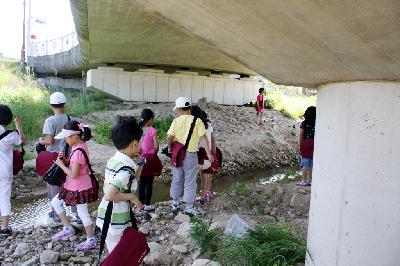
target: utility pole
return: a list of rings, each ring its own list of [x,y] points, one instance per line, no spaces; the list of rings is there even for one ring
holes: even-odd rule
[[[25,42],[26,36],[25,31],[26,25],[25,18],[26,0],[23,0],[23,29],[22,34],[23,36],[22,41],[21,55],[20,64],[21,70],[25,70],[25,64],[26,66],[25,57]]]

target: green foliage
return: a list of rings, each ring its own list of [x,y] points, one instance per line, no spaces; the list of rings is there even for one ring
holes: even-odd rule
[[[219,261],[223,265],[263,265],[267,266],[286,265],[292,265],[298,262],[304,262],[306,251],[306,244],[292,235],[290,227],[285,225],[263,223],[255,228],[254,230],[250,230],[242,240],[235,237],[225,237],[223,240],[219,250],[213,254],[211,254],[215,260]]]
[[[202,254],[203,253],[208,252],[213,253],[217,251],[219,247],[223,233],[221,231],[213,230],[209,230],[212,223],[211,219],[203,221],[196,217],[191,217],[191,227],[189,231],[189,236],[194,240],[196,247],[200,248]]]
[[[166,143],[167,133],[172,122],[174,118],[171,116],[167,116],[167,117],[155,119],[153,126],[153,127],[157,129],[159,143]]]
[[[285,116],[289,118],[297,119],[301,118],[308,106],[316,106],[316,96],[285,96],[282,91],[275,91],[270,89],[266,89],[265,106],[267,109],[271,109],[278,110]]]
[[[14,117],[18,116],[22,118],[24,132],[28,140],[33,140],[42,136],[42,129],[45,119],[52,114],[52,110],[49,104],[49,96],[54,90],[38,86],[32,74],[28,72],[24,74],[19,70],[18,64],[7,62],[0,62],[0,103],[8,105],[12,110]],[[105,110],[107,107],[104,102],[105,96],[96,92],[88,92],[87,97],[87,107],[85,109],[83,95],[80,91],[62,90],[57,90],[64,93],[67,98],[67,114],[74,116],[80,116],[87,113],[95,111]],[[10,125],[11,129],[14,126]]]
[[[102,144],[106,144],[110,145],[112,143],[111,138],[111,131],[112,127],[111,123],[107,122],[101,122],[95,126],[93,133],[94,131],[94,138],[97,143]]]

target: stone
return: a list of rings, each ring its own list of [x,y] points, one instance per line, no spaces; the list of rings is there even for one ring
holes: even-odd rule
[[[149,229],[144,227],[140,227],[138,230],[145,235],[148,235],[150,230]]]
[[[184,254],[188,253],[188,247],[187,249],[186,245],[173,245],[172,249],[177,252],[183,254]]]
[[[69,262],[71,262],[79,264],[92,263],[93,259],[90,257],[71,257],[69,260]]]
[[[227,222],[229,219],[229,215],[225,214],[220,214],[214,218],[212,223],[210,227],[210,230],[217,230],[224,231],[227,224]]]
[[[145,266],[146,265],[172,265],[173,261],[173,260],[172,256],[166,253],[162,252],[150,252],[144,259]]]
[[[30,259],[24,262],[21,266],[31,266],[36,265],[38,264],[38,260],[39,260],[37,256],[35,256]]]
[[[201,250],[200,249],[196,249],[192,254],[191,257],[194,262],[201,254]]]
[[[27,254],[30,250],[30,248],[28,244],[26,243],[19,243],[15,249],[15,250],[13,254],[14,257],[21,257]]]
[[[252,228],[251,225],[241,218],[236,214],[235,214],[231,216],[228,221],[224,232],[227,235],[231,235],[239,238],[243,238],[247,231]]]
[[[264,217],[266,221],[271,222],[275,222],[276,221],[275,217],[269,215],[265,215],[265,217]]]
[[[61,244],[59,244],[53,247],[53,251],[57,251],[56,252],[61,250],[63,247]]]
[[[211,260],[205,259],[196,259],[191,266],[207,266],[210,261]]]
[[[53,243],[51,242],[47,244],[47,249],[51,250],[53,247]]]
[[[189,222],[190,222],[190,217],[187,215],[180,213],[175,217],[175,219],[174,220],[180,223]]]
[[[51,250],[45,250],[40,256],[40,263],[42,264],[57,263],[58,260],[60,255],[58,252],[55,252]]]
[[[163,246],[155,242],[149,242],[148,245],[150,249],[150,252],[157,252],[163,250],[164,248]]]
[[[304,213],[308,212],[309,208],[310,200],[310,195],[308,194],[306,195],[298,193],[294,193],[292,197],[290,202],[290,206],[295,208],[296,211],[304,214]]]
[[[218,262],[214,261],[210,261],[207,265],[208,266],[223,266]]]
[[[189,239],[189,231],[191,227],[190,223],[189,222],[185,222],[181,224],[178,229],[177,234],[178,235],[185,239]]]

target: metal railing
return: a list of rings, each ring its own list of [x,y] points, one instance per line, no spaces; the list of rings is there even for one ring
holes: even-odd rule
[[[75,47],[79,44],[76,32],[74,32],[67,35],[63,36],[59,38],[48,40],[41,42],[37,42],[31,41],[28,48],[27,54],[34,57],[38,56],[51,55],[64,52],[70,50]]]

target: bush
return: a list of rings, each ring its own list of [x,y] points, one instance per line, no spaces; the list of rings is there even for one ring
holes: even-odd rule
[[[216,252],[218,250],[222,235],[223,235],[221,231],[213,230],[209,230],[212,222],[212,220],[203,221],[196,217],[191,217],[191,223],[192,225],[189,231],[189,236],[195,241],[195,245],[201,250],[201,253],[209,252],[212,253]]]
[[[111,137],[111,133],[112,125],[108,122],[102,122],[98,124],[97,124],[95,128],[94,129],[94,138],[97,143],[102,144],[106,144],[110,145],[112,142]]]
[[[167,116],[167,117],[155,119],[153,126],[153,127],[157,129],[159,143],[166,143],[167,135],[167,133],[174,118],[171,116]]]
[[[213,254],[213,257],[223,265],[264,265],[268,266],[285,265],[292,265],[299,262],[304,262],[306,251],[306,244],[292,235],[290,227],[285,225],[273,224],[272,224],[266,222],[249,231],[242,240],[235,237],[225,237],[219,250]]]
[[[28,141],[36,139],[42,136],[42,130],[45,119],[53,113],[49,104],[49,97],[55,90],[50,89],[38,86],[31,74],[22,74],[19,70],[18,65],[14,63],[4,62],[0,62],[0,102],[9,106],[15,116],[21,117],[23,124],[23,129]],[[87,99],[87,108],[85,108],[83,95],[80,91],[62,90],[57,90],[64,93],[67,98],[67,114],[74,116],[80,116],[90,112],[103,110],[107,109],[103,95],[97,92],[88,92]],[[13,124],[9,126],[13,129]]]

